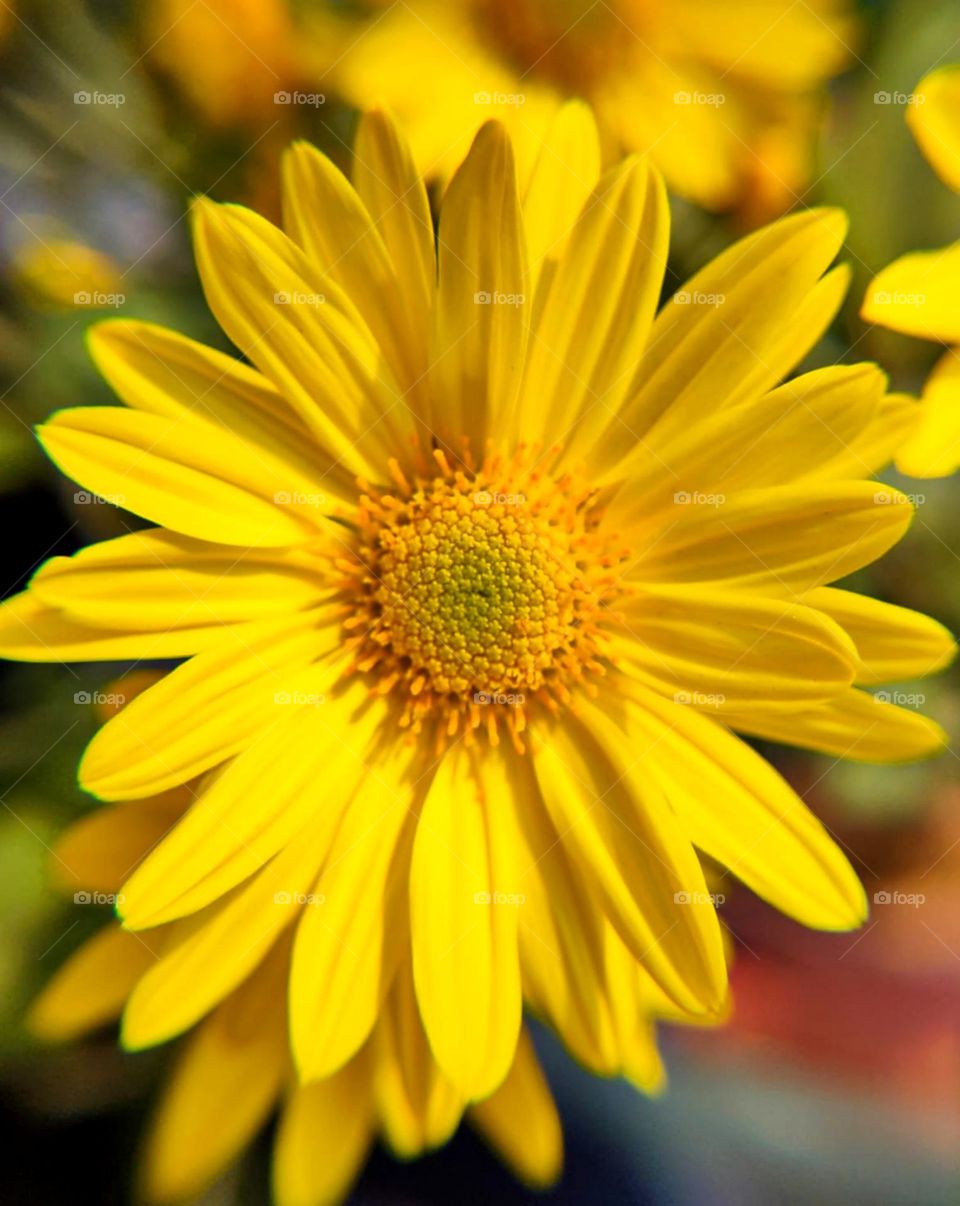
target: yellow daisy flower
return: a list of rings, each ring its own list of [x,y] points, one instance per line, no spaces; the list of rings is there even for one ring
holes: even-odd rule
[[[318,1206],[344,1197],[378,1132],[398,1158],[408,1159],[445,1143],[465,1114],[524,1182],[539,1188],[555,1180],[562,1162],[562,1137],[556,1110],[526,1031],[522,1031],[507,1077],[488,1099],[471,1106],[447,1079],[431,1055],[418,1012],[409,955],[402,958],[376,1024],[362,1048],[333,1076],[301,1086],[295,1076],[287,1038],[287,994],[292,932],[300,913],[325,906],[322,896],[298,896],[279,869],[261,908],[279,916],[285,929],[241,982],[224,990],[186,1040],[156,1110],[142,1154],[141,1181],[149,1202],[177,1201],[197,1195],[236,1159],[277,1108],[282,1115],[274,1151],[274,1196],[277,1206]],[[154,997],[159,980],[169,979],[171,963],[179,963],[180,987],[204,971],[190,951],[199,928],[173,923],[137,934],[111,924],[85,943],[64,964],[34,1004],[29,1021],[34,1034],[50,1043],[74,1040],[125,1015],[125,1027],[140,1025],[144,998]],[[185,786],[131,805],[108,806],[76,822],[58,841],[51,860],[57,882],[81,904],[122,902],[122,883],[192,803],[194,790]],[[646,1092],[657,1092],[664,1080],[652,1025],[659,1011],[656,992],[644,998],[630,992],[617,995],[615,1021],[633,1082]],[[157,674],[136,674],[119,681],[103,698],[127,703],[158,679]]]
[[[294,146],[284,163],[285,233],[243,208],[198,202],[193,223],[198,265],[211,309],[249,364],[148,324],[114,320],[92,330],[93,357],[126,406],[60,411],[41,430],[43,445],[67,476],[159,526],[49,561],[0,613],[0,652],[24,660],[186,659],[99,730],[80,765],[81,784],[108,801],[134,800],[196,781],[197,801],[124,884],[120,913],[131,931],[180,921],[186,946],[124,1023],[130,1046],[160,1041],[186,1028],[252,968],[285,926],[265,891],[324,896],[296,922],[290,978],[291,1045],[301,1080],[326,1079],[368,1041],[409,947],[418,1006],[435,1060],[466,1101],[490,1096],[514,1063],[523,993],[579,1054],[605,1062],[606,1005],[618,1010],[644,983],[680,1012],[710,1014],[723,1005],[727,981],[720,926],[695,849],[725,865],[764,898],[808,926],[844,930],[863,921],[866,897],[847,859],[798,796],[733,730],[845,756],[896,762],[935,751],[944,737],[936,724],[859,688],[941,667],[954,652],[949,634],[928,618],[829,585],[883,554],[906,530],[913,510],[905,496],[868,480],[914,422],[913,400],[884,394],[884,376],[871,365],[824,368],[778,386],[829,323],[849,282],[845,268],[827,271],[843,240],[843,216],[819,209],[791,216],[729,248],[656,313],[665,270],[669,217],[663,182],[646,160],[634,157],[602,176],[591,114],[577,103],[562,112],[520,197],[509,138],[498,123],[484,125],[442,199],[436,243],[425,188],[398,130],[382,112],[366,114],[357,133],[352,183],[309,145]]]
[[[947,476],[960,466],[960,309],[957,298],[960,281],[960,242],[940,250],[910,253],[896,260],[876,276],[868,289],[861,312],[867,320],[903,333],[950,345],[933,370],[924,387],[922,416],[916,430],[896,455],[897,466],[903,473],[922,478]],[[917,142],[932,167],[949,187],[960,193],[960,65],[951,65],[936,70],[921,81],[907,106],[907,120]]]
[[[732,0],[720,8],[709,0],[558,0],[416,0],[402,4],[368,3],[361,15],[335,22],[329,9],[320,11],[303,53],[316,53],[321,80],[360,108],[372,97],[384,97],[403,120],[421,170],[446,172],[462,161],[479,117],[516,118],[510,125],[522,142],[536,149],[536,130],[555,97],[582,96],[593,104],[609,146],[649,152],[674,191],[714,210],[743,205],[759,221],[792,206],[809,179],[815,129],[823,108],[823,85],[849,62],[858,32],[848,0],[819,0],[797,5],[784,0]]]

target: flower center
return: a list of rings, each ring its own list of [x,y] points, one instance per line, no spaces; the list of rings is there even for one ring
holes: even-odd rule
[[[502,725],[520,750],[529,709],[537,704],[553,710],[570,699],[570,686],[603,669],[597,660],[601,626],[617,586],[609,570],[623,554],[612,556],[598,533],[598,513],[592,495],[568,477],[554,481],[536,473],[522,453],[505,463],[491,455],[478,471],[452,470],[440,452],[435,476],[409,482],[395,465],[396,492],[375,492],[365,486],[359,515],[360,547],[350,575],[353,612],[346,624],[359,672],[373,674],[378,692],[399,694],[403,704],[402,723],[419,732],[425,724],[435,725],[440,746],[462,728],[468,741],[476,729],[483,729],[495,745]]]

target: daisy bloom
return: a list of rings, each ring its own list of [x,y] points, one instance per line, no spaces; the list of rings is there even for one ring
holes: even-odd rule
[[[924,386],[921,417],[915,432],[897,453],[896,462],[900,471],[918,478],[948,476],[960,466],[960,310],[957,299],[960,288],[960,241],[946,248],[906,254],[884,269],[870,284],[862,309],[864,319],[903,333],[935,341],[948,346]],[[960,193],[960,66],[952,65],[936,70],[921,81],[906,108],[907,120],[917,142],[931,166],[948,186]]]
[[[299,884],[276,865],[257,906],[276,915],[282,928],[274,944],[251,960],[252,970],[235,985],[222,983],[183,1044],[155,1110],[141,1154],[139,1175],[147,1201],[160,1203],[194,1197],[234,1162],[276,1110],[281,1115],[274,1150],[273,1186],[276,1206],[315,1206],[340,1200],[347,1192],[377,1134],[398,1158],[409,1159],[445,1143],[465,1115],[522,1181],[537,1188],[555,1181],[562,1163],[562,1136],[557,1112],[527,1032],[522,1030],[507,1077],[488,1099],[470,1106],[444,1075],[431,1054],[418,1011],[408,952],[401,960],[378,1019],[363,1047],[333,1076],[304,1085],[297,1082],[287,1036],[287,993],[292,933],[302,912],[325,907],[323,895],[299,893]],[[144,1024],[143,1002],[162,1011],[206,968],[226,934],[214,906],[201,925],[174,922],[135,934],[111,923],[71,955],[33,1005],[29,1021],[34,1035],[48,1042],[71,1041],[122,1018],[127,1032]],[[51,861],[56,881],[80,904],[122,902],[122,883],[192,803],[195,789],[186,784],[163,795],[97,810],[74,824],[56,843]],[[616,993],[614,1022],[627,1057],[626,1069],[636,1087],[653,1094],[665,1083],[654,1035],[655,1017],[689,1020],[669,1009],[659,1011],[656,991]],[[102,694],[124,706],[160,677],[152,672],[134,672]],[[244,918],[235,913],[231,943],[242,943]]]
[[[847,0],[816,0],[798,5],[785,0],[731,0],[721,6],[704,0],[413,0],[402,4],[367,3],[359,15],[335,21],[329,8],[318,13],[304,54],[317,53],[321,80],[359,107],[382,95],[401,117],[421,170],[446,172],[462,160],[479,118],[513,116],[511,127],[519,141],[521,166],[527,144],[535,152],[540,121],[552,98],[583,96],[594,106],[609,150],[648,151],[672,190],[713,210],[741,206],[760,221],[791,206],[809,179],[815,131],[824,106],[824,84],[849,62],[858,31]],[[416,79],[410,79],[409,63],[417,63]]]
[[[81,784],[105,801],[131,801],[193,783],[196,800],[123,884],[119,913],[132,932],[178,922],[195,960],[174,991],[145,990],[123,1033],[131,1047],[161,1041],[187,1028],[274,943],[284,923],[263,897],[282,870],[282,890],[325,898],[295,922],[289,984],[292,1053],[301,1082],[326,1079],[367,1043],[409,950],[418,1009],[434,1060],[465,1101],[484,1100],[505,1081],[515,1058],[524,996],[592,1066],[625,1067],[630,1058],[609,1015],[645,986],[683,1014],[711,1016],[725,1003],[726,969],[720,927],[698,850],[803,924],[831,930],[858,926],[866,914],[865,894],[849,862],[805,804],[737,732],[846,756],[894,762],[934,752],[944,739],[937,725],[860,688],[940,668],[954,652],[951,637],[930,619],[829,585],[874,560],[907,531],[913,509],[904,495],[869,480],[914,422],[914,401],[886,394],[883,375],[869,364],[820,369],[779,385],[830,322],[849,282],[845,268],[827,271],[843,242],[844,218],[833,210],[803,211],[726,250],[657,312],[667,259],[669,213],[663,181],[646,159],[632,157],[602,176],[591,113],[576,102],[559,115],[521,197],[510,139],[501,124],[484,125],[442,199],[436,237],[422,179],[396,125],[381,111],[366,114],[357,133],[351,182],[309,145],[294,145],[284,163],[284,232],[243,207],[196,203],[195,256],[210,307],[247,363],[147,323],[109,321],[92,329],[92,356],[126,406],[62,410],[40,429],[44,448],[70,479],[156,525],[48,562],[0,614],[0,652],[25,660],[183,659],[98,731],[80,765]]]

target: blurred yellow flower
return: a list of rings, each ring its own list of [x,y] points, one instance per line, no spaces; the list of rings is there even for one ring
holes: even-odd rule
[[[351,182],[309,144],[294,145],[283,164],[285,233],[244,207],[199,202],[193,223],[197,260],[210,308],[249,364],[152,325],[115,320],[93,330],[93,357],[126,406],[65,409],[41,428],[43,446],[70,479],[159,526],[49,561],[0,613],[0,651],[23,660],[187,659],[101,728],[81,763],[82,785],[107,800],[134,800],[200,779],[196,802],[124,883],[118,907],[130,931],[182,921],[191,972],[142,994],[123,1025],[129,1046],[161,1042],[189,1026],[275,941],[287,915],[264,901],[264,891],[324,896],[298,917],[289,977],[291,1043],[300,1080],[326,1079],[351,1062],[373,1033],[407,954],[430,1051],[463,1101],[486,1099],[505,1081],[515,1060],[524,995],[590,1067],[635,1070],[618,1011],[636,1019],[652,993],[665,1009],[709,1017],[724,1005],[727,981],[719,921],[696,851],[703,851],[802,924],[830,930],[857,927],[866,913],[864,892],[843,853],[797,795],[735,731],[863,760],[898,761],[937,751],[944,736],[933,722],[860,688],[940,668],[954,653],[950,634],[926,617],[828,585],[878,558],[906,532],[913,509],[904,495],[869,480],[914,421],[913,400],[885,395],[885,377],[872,365],[829,367],[780,384],[829,324],[849,283],[845,268],[831,270],[846,228],[837,211],[802,211],[728,248],[657,311],[667,257],[670,217],[661,175],[637,156],[600,175],[598,135],[585,105],[562,109],[521,194],[510,139],[500,123],[484,125],[444,194],[436,238],[424,184],[397,126],[379,110],[365,114],[358,131]]]
[[[115,299],[122,294],[123,279],[121,267],[108,254],[71,238],[54,236],[41,239],[36,237],[14,249],[12,264],[12,277],[32,302],[41,306],[64,308],[82,307],[105,308],[115,304]]]
[[[274,122],[284,115],[274,98],[296,78],[299,51],[288,0],[158,0],[145,5],[144,39],[149,60],[172,79],[193,109],[213,128]]]
[[[919,478],[951,475],[960,465],[960,346],[960,284],[960,241],[944,249],[906,254],[873,278],[861,309],[865,319],[904,333],[952,345],[942,356],[924,386],[922,417],[914,434],[897,453],[896,462],[900,471]],[[910,98],[906,110],[908,124],[927,159],[947,186],[960,193],[960,64],[939,68],[922,80]]]
[[[321,75],[358,107],[382,96],[402,119],[421,170],[445,174],[461,161],[480,117],[509,118],[523,173],[525,141],[534,138],[555,98],[581,95],[594,105],[611,159],[621,148],[649,152],[674,191],[714,210],[739,206],[757,221],[790,207],[808,183],[816,125],[822,112],[825,82],[848,64],[857,29],[848,0],[726,0],[610,0],[413,0],[400,5],[367,4],[363,20],[344,18],[338,36],[331,30],[329,5],[303,52],[316,54]]]

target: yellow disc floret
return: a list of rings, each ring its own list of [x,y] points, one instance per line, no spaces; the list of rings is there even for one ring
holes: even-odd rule
[[[538,702],[551,709],[569,698],[569,684],[601,669],[597,660],[600,620],[608,611],[615,583],[607,571],[616,559],[599,548],[596,507],[589,491],[578,489],[572,479],[551,480],[526,466],[523,453],[505,463],[490,455],[478,471],[451,470],[444,456],[436,453],[437,474],[410,482],[393,466],[397,492],[364,491],[359,515],[360,545],[356,562],[349,562],[354,612],[346,622],[361,673],[374,673],[378,691],[403,695],[402,723],[419,732],[425,723],[435,724],[440,745],[463,725],[466,737],[482,726],[495,744],[501,722],[519,750],[529,708]]]

